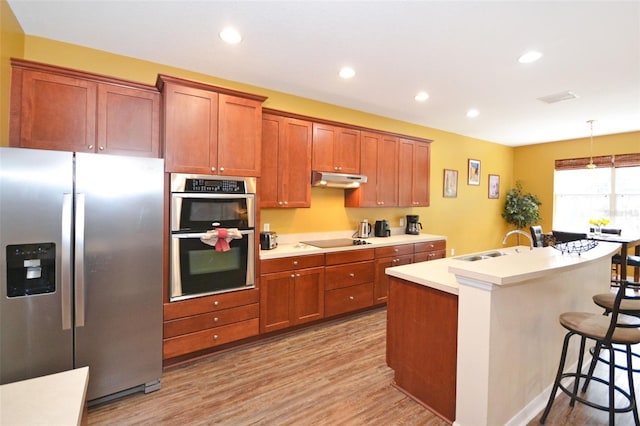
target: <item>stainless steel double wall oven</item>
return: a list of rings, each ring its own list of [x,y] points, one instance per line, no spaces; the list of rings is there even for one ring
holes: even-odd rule
[[[230,291],[255,287],[255,222],[256,218],[255,201],[256,178],[246,178],[183,174],[171,174],[171,234],[170,257],[170,301],[174,301]],[[201,241],[206,232],[218,228],[237,228],[243,238],[229,240],[229,251],[216,251],[215,247]]]

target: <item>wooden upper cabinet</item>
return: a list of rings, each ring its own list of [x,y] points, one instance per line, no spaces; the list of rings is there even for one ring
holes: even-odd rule
[[[397,137],[381,133],[367,132],[362,131],[361,136],[361,174],[367,176],[367,183],[357,189],[345,191],[345,207],[393,207],[398,205],[398,149],[399,141]]]
[[[118,86],[99,84],[98,89],[98,120],[97,145],[98,151],[113,154],[159,157],[159,142],[160,96],[158,92],[152,91],[144,91]]]
[[[429,206],[430,202],[430,143],[400,138],[399,144],[399,206],[404,207]]]
[[[163,89],[164,127],[164,148],[165,168],[166,172],[211,174],[217,162],[218,122],[218,94],[210,91],[165,82]]]
[[[159,74],[157,84],[163,95],[165,170],[170,172],[194,173],[237,176],[259,176],[261,167],[261,131],[262,103],[266,98],[262,96],[248,94],[197,82]]]
[[[18,147],[83,152],[91,152],[154,157],[159,157],[159,94],[155,87],[63,68],[13,59],[10,125],[10,145]]]
[[[261,169],[261,131],[262,101],[258,101],[224,94],[219,94],[218,150],[218,170],[219,174],[238,176],[259,176]]]
[[[343,173],[352,173],[356,174],[360,173],[360,130],[318,123],[313,123],[313,142],[312,169],[319,171]]]
[[[310,207],[310,194],[312,122],[270,114],[263,114],[262,123],[262,172],[260,182],[261,193],[260,206],[264,208],[275,207],[293,208]]]

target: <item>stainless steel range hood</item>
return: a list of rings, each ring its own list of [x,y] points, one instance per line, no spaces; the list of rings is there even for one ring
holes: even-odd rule
[[[336,173],[313,171],[312,174],[311,184],[315,187],[323,187],[336,188],[353,189],[357,188],[362,184],[367,182],[367,176],[354,174],[348,174]]]

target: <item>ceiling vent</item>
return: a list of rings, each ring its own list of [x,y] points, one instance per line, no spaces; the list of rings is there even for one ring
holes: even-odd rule
[[[548,104],[550,104],[568,100],[575,99],[579,97],[578,95],[571,91],[566,91],[555,94],[549,95],[543,97],[537,98],[539,100]]]

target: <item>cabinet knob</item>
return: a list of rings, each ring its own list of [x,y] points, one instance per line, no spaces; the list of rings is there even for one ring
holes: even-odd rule
[[[223,173],[225,169],[223,168],[225,167],[220,167],[219,171],[222,173],[222,171]]]
[[[349,296],[349,300],[353,300],[352,301],[355,299],[354,296]]]
[[[297,277],[299,277],[302,276],[298,273],[294,275]]]
[[[292,273],[290,276],[291,278],[295,278],[295,274]]]
[[[216,170],[216,168],[215,167],[211,167],[211,171],[215,172]]]
[[[219,320],[219,318],[218,317],[214,317],[213,321],[216,322],[220,321]]]
[[[294,260],[293,263],[294,266],[297,266],[298,265],[298,261],[296,260]]]
[[[218,306],[219,304],[219,300],[218,302],[217,300],[213,302],[214,307],[215,306]]]
[[[216,340],[217,340],[219,336],[217,335],[213,335],[213,339]]]
[[[288,203],[287,201],[284,201],[284,204],[285,206],[289,204]]]
[[[350,272],[349,277],[354,278],[355,277],[355,273],[351,273]]]
[[[100,151],[103,151],[104,149],[103,145],[102,147],[101,145],[99,148]]]
[[[93,150],[94,148],[94,146],[93,145],[89,145],[88,148],[89,150]]]
[[[280,201],[279,200],[278,205],[282,206],[280,205],[283,205],[282,201]]]

